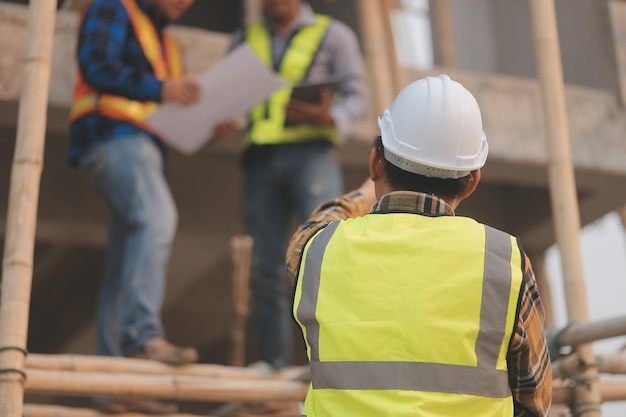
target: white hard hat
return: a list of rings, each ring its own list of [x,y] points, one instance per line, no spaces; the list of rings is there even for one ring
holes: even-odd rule
[[[435,77],[429,77],[415,81],[403,89],[393,102],[390,110],[386,110],[383,116],[378,119],[383,145],[385,149],[385,159],[403,170],[430,177],[455,179],[463,177],[484,165],[488,154],[488,145],[482,127],[481,113],[476,99],[466,88],[446,75]]]

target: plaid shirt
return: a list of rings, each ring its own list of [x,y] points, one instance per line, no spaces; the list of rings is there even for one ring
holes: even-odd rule
[[[552,387],[552,375],[548,350],[544,335],[544,311],[528,256],[524,255],[524,272],[522,286],[518,303],[518,316],[507,356],[509,383],[512,392],[515,409],[515,417],[547,417],[551,403]],[[360,192],[354,191],[339,198],[320,205],[313,213],[307,222],[300,227],[291,240],[287,254],[287,266],[292,283],[296,280],[304,248],[309,239],[319,231],[333,221],[361,216],[371,213],[411,213],[431,216],[454,215],[454,211],[443,200],[431,195],[412,192],[394,192],[383,196],[371,210],[366,205],[366,201]]]
[[[124,6],[119,0],[96,0],[89,7],[84,16],[78,37],[77,56],[79,68],[85,81],[100,92],[118,95],[134,100],[160,102],[161,98],[162,82],[155,77],[152,67],[145,56],[133,29],[130,19]],[[81,155],[99,143],[142,132],[149,134],[164,151],[163,145],[150,133],[132,123],[113,119],[96,114],[89,114],[74,121],[70,126],[71,139],[69,161],[76,166]],[[158,16],[155,8],[147,3],[137,0],[139,7],[152,19],[160,37],[167,22]]]

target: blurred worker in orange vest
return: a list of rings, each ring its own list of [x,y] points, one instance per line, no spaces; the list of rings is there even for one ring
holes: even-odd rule
[[[182,58],[177,42],[167,28],[169,22],[178,18],[193,4],[193,0],[94,0],[84,11],[80,27],[77,50],[78,72],[71,117],[71,131],[70,162],[87,176],[98,194],[105,199],[110,211],[108,248],[104,275],[97,310],[97,351],[99,355],[142,357],[173,364],[183,364],[198,361],[196,349],[177,347],[166,341],[160,317],[167,267],[177,222],[177,210],[164,174],[166,147],[146,122],[146,118],[163,101],[187,106],[199,98],[199,86],[193,78],[184,75]],[[145,399],[124,400],[110,399],[99,402],[102,408],[114,412],[140,411],[161,413],[175,411],[174,405]]]

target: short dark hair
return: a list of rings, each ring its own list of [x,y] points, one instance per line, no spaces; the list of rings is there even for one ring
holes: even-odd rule
[[[428,177],[403,170],[385,159],[384,154],[384,148],[382,139],[379,135],[374,142],[374,147],[376,151],[379,162],[383,165],[385,176],[385,181],[393,190],[398,191],[402,190],[426,193],[435,195],[444,199],[448,198],[455,199],[459,197],[468,189],[471,179],[470,175],[457,179],[447,179]]]

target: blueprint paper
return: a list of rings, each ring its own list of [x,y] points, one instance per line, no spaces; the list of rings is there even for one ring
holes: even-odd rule
[[[148,117],[148,121],[164,141],[173,148],[184,154],[192,154],[196,152],[210,141],[214,127],[220,122],[237,118],[245,114],[257,104],[264,101],[277,90],[286,86],[286,82],[272,70],[264,65],[249,45],[243,44],[235,49],[216,64],[197,78],[201,88],[200,101],[188,106],[166,103],[162,105]]]

